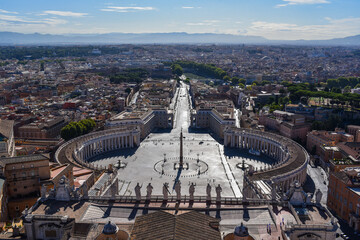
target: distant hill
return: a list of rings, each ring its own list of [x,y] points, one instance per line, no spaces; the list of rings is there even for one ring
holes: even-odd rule
[[[71,34],[61,35],[41,34],[37,33],[31,34],[26,34],[11,32],[0,32],[0,45],[42,45],[95,44],[278,44],[301,45],[306,45],[351,46],[349,45],[360,46],[360,35],[342,38],[339,38],[327,40],[297,40],[293,41],[279,40],[269,40],[265,38],[257,36],[249,36],[225,34],[202,33],[190,34],[181,32],[171,33],[143,33],[139,34],[129,33],[88,34]]]

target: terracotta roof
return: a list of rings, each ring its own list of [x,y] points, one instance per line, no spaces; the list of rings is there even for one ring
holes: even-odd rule
[[[337,145],[339,148],[341,150],[348,155],[349,155],[355,158],[356,159],[360,159],[360,154],[355,150],[354,149],[356,146],[352,148],[351,145],[350,145],[345,142],[340,142],[342,143],[338,143]]]
[[[176,240],[185,239],[189,240],[193,239],[204,240],[221,240],[221,235],[218,229],[212,227],[211,225],[217,226],[219,224],[219,220],[215,218],[193,211],[179,215],[175,215],[161,211],[137,217],[132,231],[130,239],[142,240],[151,239],[162,239],[167,240],[172,239]]]
[[[93,225],[92,223],[74,223],[74,225],[72,229],[72,237],[76,237],[80,238],[81,237],[86,238]]]
[[[68,202],[52,200],[47,200],[41,204],[31,211],[33,215],[41,215],[63,216],[67,215],[69,218],[73,218],[75,219],[78,217],[83,215],[89,205],[89,203],[85,201],[72,201]]]
[[[56,176],[63,170],[68,166],[66,165],[61,165],[61,166],[51,169],[50,170],[51,178],[54,178]]]
[[[186,213],[176,216],[176,220],[175,235],[174,239],[185,239],[210,240],[214,240],[221,239],[220,232],[215,228],[210,225],[217,226],[219,225],[219,220],[204,214],[193,211]]]
[[[174,239],[175,222],[175,218],[172,214],[162,211],[157,212],[146,215],[137,217],[132,231],[130,239],[157,239],[161,240],[162,239],[166,240],[170,239]]]
[[[7,138],[9,138],[11,134],[11,129],[12,129],[14,125],[14,121],[12,120],[4,120],[0,119],[0,134],[6,137]]]
[[[28,162],[44,160],[49,160],[48,158],[41,154],[35,154],[33,155],[29,155],[13,157],[1,158],[0,161],[0,165],[4,166],[8,164],[13,164],[17,163]]]
[[[73,168],[73,173],[74,177],[85,175],[91,174],[93,171],[89,169],[84,168],[80,168],[75,166]]]
[[[78,176],[80,177],[74,177],[74,185],[75,187],[79,187],[83,185],[82,184],[94,173],[89,173],[89,174]]]
[[[332,174],[337,178],[346,183],[350,180],[350,179],[344,171],[340,171],[338,172],[334,172],[330,174]]]

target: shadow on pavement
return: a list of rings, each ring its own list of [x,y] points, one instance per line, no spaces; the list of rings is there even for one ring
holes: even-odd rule
[[[248,158],[252,160],[256,160],[256,161],[265,163],[270,164],[274,163],[274,159],[271,158],[262,154],[263,155],[257,156],[249,153],[247,149],[236,148],[232,148],[224,147],[224,155],[230,159],[234,157],[237,157]]]
[[[92,162],[101,160],[106,158],[115,157],[122,157],[126,158],[134,155],[138,148],[139,147],[134,147],[136,148],[119,149],[112,151],[106,152],[102,154],[98,155],[93,158],[89,159],[89,162]]]
[[[308,175],[307,174],[306,180],[304,184],[303,188],[305,192],[309,192],[314,193],[315,191],[315,184],[311,177]]]

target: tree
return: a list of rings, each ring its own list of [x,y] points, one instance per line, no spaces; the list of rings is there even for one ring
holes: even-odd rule
[[[331,92],[336,93],[341,93],[341,89],[337,87],[333,87],[331,90]]]
[[[281,84],[282,85],[286,87],[288,87],[292,84],[288,81],[282,81]]]
[[[272,82],[265,80],[261,82],[261,85],[264,86],[268,84],[272,84],[270,83]]]
[[[351,77],[350,76],[349,81],[351,87],[355,87],[360,81],[360,79],[355,77]]]
[[[44,61],[40,61],[40,71],[44,71],[45,67],[45,62]]]
[[[340,77],[338,80],[340,87],[341,88],[343,88],[349,85],[350,84],[349,79],[344,77]]]
[[[309,90],[312,91],[316,91],[316,87],[315,84],[311,83],[310,85],[309,83]]]
[[[239,83],[241,83],[245,85],[246,85],[246,80],[244,78],[240,78],[242,79],[239,79]]]
[[[104,73],[105,76],[108,75],[111,83],[115,83],[130,82],[135,82],[139,83],[145,79],[149,76],[149,72],[145,69],[139,68],[130,68],[123,70],[120,73],[118,69],[114,68],[110,71],[109,75],[108,73]]]
[[[131,87],[130,89],[129,87],[125,89],[125,92],[128,94],[130,94],[131,90]]]
[[[311,126],[311,129],[314,130],[323,130],[324,128],[324,123],[320,121],[314,121]]]
[[[239,84],[239,80],[241,80],[237,77],[233,77],[231,80],[231,84],[235,86]]]
[[[229,82],[231,81],[231,78],[227,75],[223,77],[223,80]]]
[[[96,124],[94,120],[92,119],[84,119],[78,122],[71,122],[67,125],[61,129],[60,134],[63,139],[66,140],[66,141],[81,135],[89,133],[89,132],[95,128]]]
[[[308,98],[305,96],[304,96],[300,98],[300,102],[305,105],[308,103]]]
[[[243,89],[245,88],[245,85],[243,83],[239,83],[238,86]]]
[[[274,96],[270,96],[268,99],[268,104],[271,104],[275,102],[275,97]]]
[[[327,81],[327,85],[329,89],[331,89],[335,87],[339,87],[339,81],[336,79],[328,79]]]
[[[172,73],[176,75],[177,76],[181,76],[183,73],[183,68],[178,64],[174,64],[171,66],[172,72]]]
[[[289,103],[290,100],[289,97],[285,96],[287,97],[284,97],[279,99],[279,103],[284,105],[288,103]]]
[[[172,64],[178,64],[182,67],[185,68],[190,69],[196,74],[201,76],[217,78],[218,79],[223,79],[227,74],[227,72],[220,68],[219,68],[212,64],[208,64],[198,63],[190,61],[176,61]]]
[[[350,93],[351,91],[351,87],[349,85],[344,88],[344,93]]]

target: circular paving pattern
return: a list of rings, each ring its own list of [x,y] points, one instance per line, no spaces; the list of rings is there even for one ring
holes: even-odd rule
[[[196,177],[206,173],[208,170],[208,164],[201,160],[195,158],[185,157],[183,159],[183,167],[179,168],[180,157],[173,157],[171,158],[167,158],[166,161],[162,160],[157,162],[154,166],[154,170],[161,175],[177,178],[178,177],[186,178],[187,177]]]

